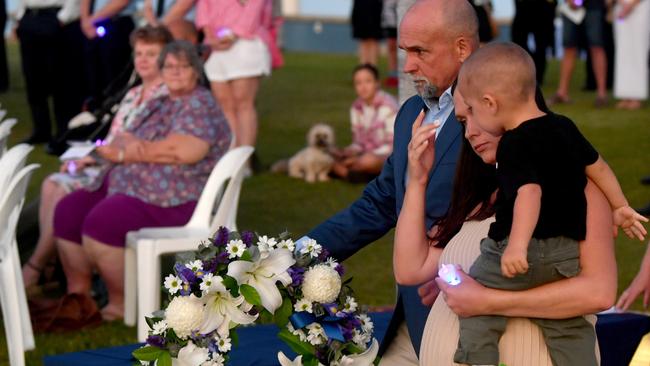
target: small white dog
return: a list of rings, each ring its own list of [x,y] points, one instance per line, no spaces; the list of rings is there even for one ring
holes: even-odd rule
[[[307,146],[301,150],[288,160],[287,168],[289,176],[303,179],[307,182],[312,183],[318,181],[325,181],[329,180],[328,174],[334,163],[334,159],[329,152],[335,147],[335,139],[334,132],[331,126],[323,123],[319,123],[311,127],[307,135]],[[284,165],[282,161],[275,164],[272,170],[278,172],[284,170],[281,166]]]

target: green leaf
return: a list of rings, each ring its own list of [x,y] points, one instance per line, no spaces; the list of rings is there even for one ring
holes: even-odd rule
[[[261,306],[262,305],[261,298],[259,294],[255,288],[251,286],[246,284],[242,284],[240,287],[240,292],[244,297],[247,302],[253,305]]]
[[[133,357],[139,360],[146,361],[156,361],[161,354],[167,352],[159,348],[151,346],[145,346],[145,347],[137,349],[132,352]]]
[[[300,355],[305,355],[303,356],[312,355],[316,352],[313,345],[300,341],[299,337],[291,333],[285,328],[278,333],[278,337],[284,342],[295,352]]]
[[[158,357],[156,366],[172,366],[172,359],[170,353],[166,351],[165,351]]]
[[[227,275],[222,276],[223,280],[222,282],[224,285],[230,292],[233,297],[238,297],[239,295],[239,287],[236,280],[232,277]]]
[[[245,250],[239,260],[246,261],[252,262],[252,257],[251,253],[247,250]]]
[[[349,354],[359,354],[363,352],[363,350],[355,344],[351,342],[350,343],[349,342],[345,348],[345,349],[348,353]]]
[[[274,316],[267,310],[263,308],[261,308],[259,312],[258,323],[261,324],[269,324],[273,323],[274,320]]]
[[[303,366],[318,366],[319,362],[319,360],[313,355],[304,355],[302,361]]]
[[[230,330],[229,335],[233,347],[236,347],[238,344],[238,334],[236,330],[234,328]]]
[[[290,299],[285,297],[282,304],[280,308],[276,310],[274,317],[274,322],[280,329],[284,328],[289,321],[289,317],[293,314],[293,306]]]
[[[353,277],[351,277],[347,279],[342,283],[342,286],[349,284],[353,279]]]

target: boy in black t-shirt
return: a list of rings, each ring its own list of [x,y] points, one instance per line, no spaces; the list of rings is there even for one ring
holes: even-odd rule
[[[586,232],[586,199],[584,193],[587,177],[594,181],[603,192],[613,208],[614,223],[622,228],[628,236],[643,239],[646,232],[640,221],[648,221],[629,206],[612,171],[569,118],[545,113],[538,108],[535,99],[536,80],[534,63],[526,51],[513,43],[493,43],[485,46],[472,54],[465,62],[460,72],[456,91],[468,107],[468,113],[482,129],[496,135],[502,135],[497,151],[497,175],[499,187],[496,202],[496,221],[491,225],[488,235],[481,243],[481,253],[468,274],[487,287],[514,290],[522,290],[576,275],[579,271],[579,241],[584,240]],[[596,365],[594,328],[581,316],[568,319],[532,319],[542,330],[554,365]],[[498,341],[505,328],[507,318],[498,316],[479,316],[460,319],[460,339],[454,362],[476,365],[498,364]]]

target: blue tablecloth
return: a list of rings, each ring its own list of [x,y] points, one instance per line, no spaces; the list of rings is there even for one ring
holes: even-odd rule
[[[638,314],[626,313],[624,314],[613,314],[599,315],[596,328],[600,346],[602,362],[600,366],[627,366],[631,359],[642,337],[650,331],[650,317]],[[287,346],[277,338],[278,328],[273,325],[262,325],[258,326],[238,328],[239,344],[231,353],[231,365],[244,366],[277,366],[277,351],[283,351],[286,355],[293,354]],[[132,366],[134,361],[131,357],[131,352],[140,346],[140,344],[123,346],[44,357],[44,366]],[[391,313],[371,313],[371,317],[375,325],[375,335],[380,342],[387,328]]]

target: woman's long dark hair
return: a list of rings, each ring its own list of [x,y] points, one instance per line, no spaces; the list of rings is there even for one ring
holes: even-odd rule
[[[438,222],[438,231],[430,239],[436,246],[444,248],[454,235],[458,233],[465,221],[486,219],[494,214],[494,206],[491,201],[493,193],[497,190],[496,171],[494,166],[484,163],[480,157],[475,153],[467,139],[463,138],[461,151],[456,170],[453,191],[449,209],[445,215]],[[546,105],[541,89],[537,86],[535,99],[539,109],[546,113],[552,113]],[[469,216],[476,207],[480,208],[473,214]],[[465,128],[463,124],[462,135],[464,136]]]
[[[452,197],[448,211],[438,222],[438,231],[430,240],[436,243],[437,247],[445,247],[451,238],[458,233],[465,221],[486,219],[494,214],[494,208],[490,198],[497,188],[496,177],[496,170],[494,166],[484,163],[481,159],[473,150],[469,142],[464,137],[455,175]],[[480,205],[480,207],[473,215],[469,214]],[[464,127],[462,133],[464,134]]]

